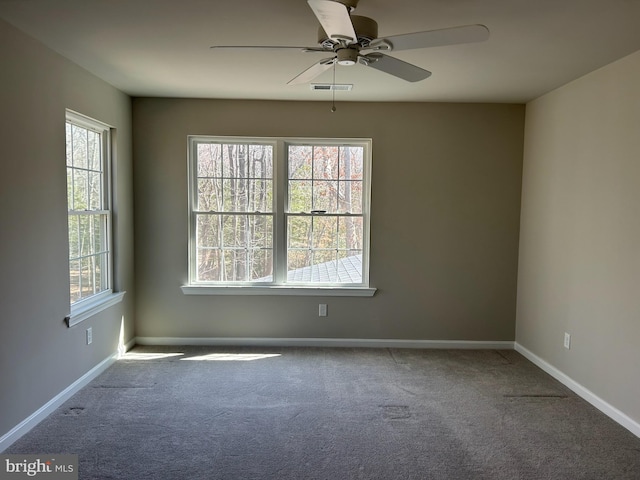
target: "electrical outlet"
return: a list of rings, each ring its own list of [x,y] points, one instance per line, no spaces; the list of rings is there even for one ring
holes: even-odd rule
[[[328,313],[327,312],[327,304],[319,304],[319,316],[324,317],[326,317]]]
[[[86,331],[86,344],[89,345],[92,343],[92,327],[88,327]]]
[[[571,335],[570,334],[565,332],[564,335],[564,348],[569,349],[570,349],[571,337]]]

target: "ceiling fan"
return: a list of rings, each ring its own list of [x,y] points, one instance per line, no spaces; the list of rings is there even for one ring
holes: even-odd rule
[[[336,64],[341,65],[353,65],[357,63],[386,73],[410,82],[416,82],[428,78],[432,72],[385,54],[389,52],[484,41],[490,36],[487,26],[477,24],[391,36],[384,38],[378,38],[378,23],[371,18],[352,14],[359,0],[306,0],[320,22],[318,34],[318,47],[276,46],[212,46],[211,49],[293,49],[305,52],[332,54],[316,63],[289,81],[290,86],[309,82]]]

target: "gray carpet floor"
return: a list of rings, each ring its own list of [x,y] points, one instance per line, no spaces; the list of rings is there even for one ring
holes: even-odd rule
[[[332,479],[559,479],[640,479],[640,439],[601,413],[514,351],[292,348],[136,347],[12,446],[5,453],[78,453],[80,479]]]

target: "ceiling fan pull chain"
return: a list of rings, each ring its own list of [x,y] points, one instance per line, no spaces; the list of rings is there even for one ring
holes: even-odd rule
[[[332,113],[336,111],[335,100],[335,92],[336,78],[335,80],[336,74],[336,63],[338,62],[334,62],[333,65],[333,74],[332,95],[332,106],[331,111]]]

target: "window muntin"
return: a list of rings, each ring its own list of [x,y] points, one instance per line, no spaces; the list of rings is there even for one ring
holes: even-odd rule
[[[189,137],[190,203],[190,284],[216,286],[322,286],[355,287],[368,286],[368,245],[370,140],[338,140],[260,139],[205,137]]]
[[[67,112],[66,128],[66,158],[69,258],[70,301],[72,308],[111,293],[112,289],[111,260],[111,223],[109,159],[109,128],[100,123],[71,112]]]

